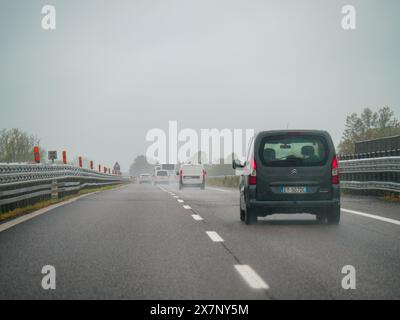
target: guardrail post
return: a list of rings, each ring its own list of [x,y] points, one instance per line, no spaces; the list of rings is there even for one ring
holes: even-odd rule
[[[51,199],[53,200],[57,200],[58,198],[58,184],[57,180],[52,180],[51,189]]]

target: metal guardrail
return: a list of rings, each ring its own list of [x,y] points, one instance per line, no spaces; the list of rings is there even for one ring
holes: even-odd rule
[[[359,159],[374,158],[385,157],[400,156],[400,149],[394,149],[390,150],[381,150],[377,151],[360,153],[346,154],[339,154],[337,155],[339,160],[348,160]]]
[[[400,156],[389,156],[385,157],[381,157],[360,159],[344,160],[339,160],[340,184],[342,189],[347,190],[355,190],[360,192],[369,193],[371,191],[400,192]],[[220,175],[222,176],[211,176],[208,178],[220,179],[222,180],[230,176]]]
[[[350,160],[343,160],[339,161],[340,171],[342,174],[347,173],[355,173],[378,172],[400,172],[400,157],[393,156],[395,157],[368,158],[364,159]]]
[[[61,198],[67,195],[75,193],[82,189],[92,187],[117,184],[129,181],[122,176],[98,172],[93,170],[66,165],[38,164],[8,164],[0,163],[0,212],[4,212],[40,201],[52,198]]]
[[[362,190],[368,191],[375,190],[379,191],[400,192],[400,156],[391,156],[387,157],[383,157],[359,159],[347,160],[339,160],[339,169],[341,177],[341,187],[344,189],[363,191]]]
[[[394,192],[400,192],[400,183],[389,182],[379,181],[364,181],[366,182],[358,181],[342,181],[341,184],[341,188],[346,189],[361,190],[378,190]]]

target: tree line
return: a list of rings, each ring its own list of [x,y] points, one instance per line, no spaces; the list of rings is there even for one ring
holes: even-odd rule
[[[365,108],[359,116],[357,113],[351,113],[346,119],[343,135],[338,147],[338,152],[345,154],[349,154],[354,153],[354,144],[355,142],[387,137],[396,135],[400,135],[400,121],[396,117],[393,110],[386,106],[381,108],[376,111],[373,111],[369,108]]]
[[[354,153],[354,143],[360,141],[368,140],[396,135],[400,135],[400,121],[395,115],[393,110],[386,106],[374,111],[366,107],[360,114],[352,113],[346,117],[345,128],[340,142],[338,146],[338,152],[346,154]],[[0,162],[4,163],[21,162],[34,162],[33,151],[34,146],[39,146],[42,162],[46,157],[46,152],[44,148],[40,147],[40,139],[33,135],[16,128],[10,129],[0,129]],[[154,166],[148,163],[144,155],[137,156],[130,167],[130,175],[137,175],[145,172],[152,173]],[[225,174],[227,169],[226,165],[219,165],[219,167],[208,166],[208,170],[214,174]]]

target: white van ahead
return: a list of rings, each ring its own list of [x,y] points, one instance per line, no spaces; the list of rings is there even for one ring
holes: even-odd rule
[[[182,189],[184,187],[189,187],[191,186],[196,187],[200,187],[201,189],[205,189],[206,172],[205,171],[203,165],[199,164],[185,164],[181,166],[179,173],[179,189]]]

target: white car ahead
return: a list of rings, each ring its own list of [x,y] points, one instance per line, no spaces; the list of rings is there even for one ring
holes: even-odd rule
[[[146,183],[152,184],[151,183],[151,174],[145,173],[139,175],[139,184]]]
[[[164,170],[158,170],[155,174],[153,178],[153,184],[169,184],[169,176],[168,171]]]
[[[206,173],[205,169],[204,169],[203,165],[199,164],[185,164],[181,166],[179,173],[179,189],[182,189],[184,187],[200,187],[201,189],[205,189]]]

